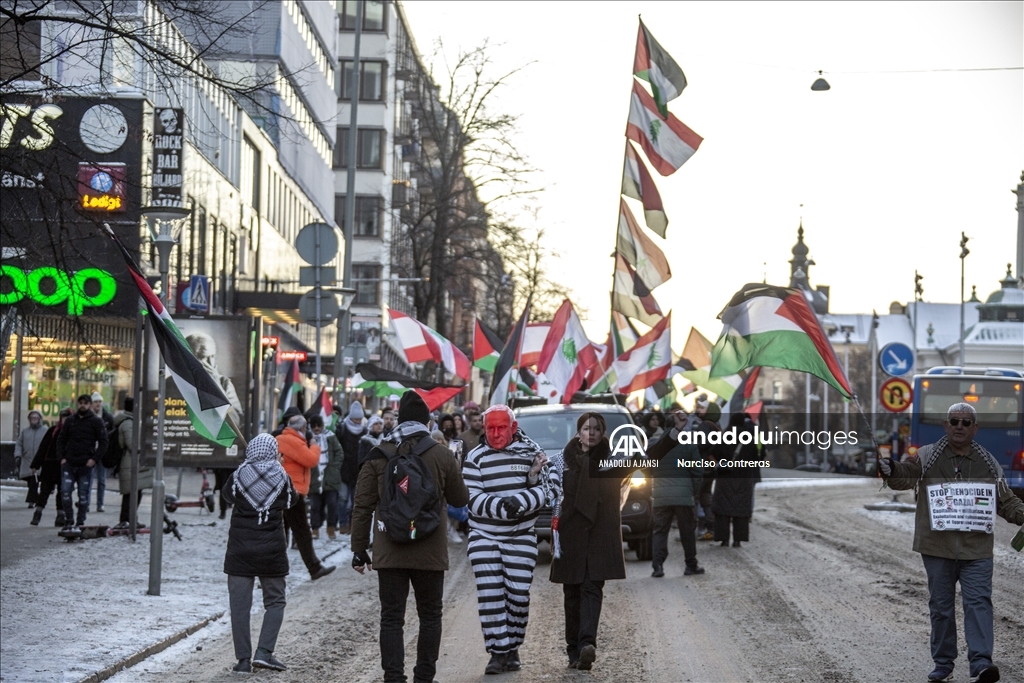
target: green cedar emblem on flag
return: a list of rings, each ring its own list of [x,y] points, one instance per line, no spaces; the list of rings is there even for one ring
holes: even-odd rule
[[[562,343],[561,351],[564,358],[571,364],[576,364],[578,355],[574,338],[568,338]]]

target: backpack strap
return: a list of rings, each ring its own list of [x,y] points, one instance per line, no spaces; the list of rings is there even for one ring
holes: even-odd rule
[[[367,457],[367,461],[375,459],[387,459],[389,460],[397,455],[397,446],[390,442],[382,442],[372,448]]]
[[[412,455],[421,456],[433,446],[437,444],[430,435],[424,435],[417,443],[412,452]]]

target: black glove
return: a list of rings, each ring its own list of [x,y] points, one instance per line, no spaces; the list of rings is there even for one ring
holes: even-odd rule
[[[368,552],[365,550],[353,554],[352,561],[352,568],[358,568],[363,567],[368,564],[372,564],[371,558]]]
[[[522,516],[525,507],[516,497],[503,497],[500,503],[506,514],[509,519],[517,519]]]

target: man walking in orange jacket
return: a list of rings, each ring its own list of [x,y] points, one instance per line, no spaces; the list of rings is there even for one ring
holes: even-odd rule
[[[285,522],[290,531],[313,581],[334,571],[336,567],[323,565],[317,556],[313,547],[311,530],[308,522],[306,499],[309,489],[311,477],[310,468],[318,466],[319,458],[319,446],[310,444],[306,436],[306,419],[300,415],[295,415],[289,419],[283,432],[276,437],[279,448],[281,462],[300,498],[300,504],[288,508],[284,514]]]

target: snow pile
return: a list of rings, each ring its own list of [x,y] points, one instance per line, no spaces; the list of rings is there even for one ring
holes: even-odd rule
[[[879,485],[875,479],[856,476],[837,476],[821,477],[809,476],[811,477],[787,478],[765,478],[756,485],[759,490],[767,489],[790,488],[812,486],[842,486],[865,485],[869,484],[877,486]]]

